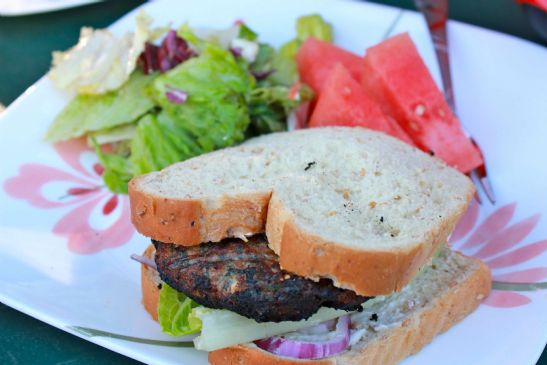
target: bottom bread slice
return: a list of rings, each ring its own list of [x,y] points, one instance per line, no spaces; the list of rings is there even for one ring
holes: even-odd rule
[[[300,360],[278,356],[265,351],[252,344],[245,344],[214,351],[209,353],[209,362],[213,365],[289,365],[297,364],[316,365],[385,365],[396,364],[408,356],[417,352],[427,344],[438,334],[443,332],[472,312],[489,293],[491,286],[491,277],[489,268],[478,259],[468,257],[444,247],[431,265],[426,266],[401,292],[389,296],[376,298],[361,312],[352,315],[352,328],[362,333],[361,340],[344,352],[332,357],[318,360]],[[142,264],[141,273],[144,308],[157,321],[157,311],[161,281],[156,270]],[[144,253],[146,257],[153,258],[156,251],[151,244]]]
[[[141,280],[142,302],[145,309],[155,321],[158,321],[158,315],[159,295],[162,284],[158,271],[146,265],[141,264]],[[155,248],[151,243],[143,253],[143,256],[153,260],[155,256]]]
[[[325,365],[386,365],[395,364],[420,350],[438,334],[443,332],[472,312],[489,293],[491,286],[491,275],[487,266],[479,260],[462,255],[445,248],[432,264],[423,269],[424,271],[399,293],[387,297],[379,298],[362,312],[352,315],[352,327],[363,334],[360,340],[344,352],[332,357],[318,360],[303,360],[281,357],[265,351],[252,344],[245,344],[215,351],[209,353],[209,362],[213,365],[285,365],[294,364]]]

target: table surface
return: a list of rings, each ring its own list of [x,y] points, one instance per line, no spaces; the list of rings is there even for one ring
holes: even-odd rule
[[[130,10],[144,2],[135,0],[110,1],[52,13],[20,17],[0,17],[0,103],[7,105],[11,102],[49,69],[51,51],[56,50],[65,50],[77,42],[80,27],[86,25],[98,28],[107,26]],[[97,364],[138,364],[133,360],[66,333],[10,308],[0,303],[0,364]],[[520,7],[512,0],[457,0],[450,3],[450,18],[511,34],[540,44],[547,45],[532,29]],[[412,0],[376,0],[376,2],[413,9]],[[539,361],[537,365],[547,365],[547,347]]]

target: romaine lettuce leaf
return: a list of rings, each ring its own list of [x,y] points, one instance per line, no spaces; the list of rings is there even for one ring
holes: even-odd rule
[[[159,294],[158,315],[158,320],[164,333],[175,336],[181,336],[199,332],[201,329],[201,320],[195,316],[190,319],[191,310],[199,305],[183,294],[163,283]]]
[[[320,15],[316,14],[312,14],[310,15],[302,16],[297,19],[296,27],[297,33],[297,37],[299,41],[304,42],[307,38],[311,37],[328,42],[332,42],[333,40],[332,26],[323,19]]]
[[[199,28],[194,31],[187,23],[183,23],[177,30],[177,35],[185,40],[193,46],[199,55],[207,44],[213,44],[220,48],[227,49],[232,40],[237,36],[238,32],[237,28],[224,34],[222,40],[218,39],[218,35],[216,31],[212,31],[213,35],[209,34],[210,30],[204,31]],[[196,34],[200,32],[200,35]]]
[[[88,144],[91,145],[94,143],[90,142],[93,138],[99,146],[100,145],[117,142],[131,140],[135,134],[136,124],[134,121],[133,123],[125,124],[101,130],[94,132],[90,132],[87,134],[88,138]]]
[[[298,39],[294,39],[281,46],[277,53],[275,55],[272,62],[275,71],[272,75],[271,78],[274,83],[281,85],[289,86],[298,80],[298,72],[295,58],[301,43]]]
[[[195,140],[184,128],[183,123],[166,112],[162,110],[157,116],[153,115],[148,115],[142,118],[138,123],[135,136],[131,142],[131,153],[130,160],[133,166],[133,174],[140,175],[152,171],[156,171],[174,163],[199,155],[203,152]]]
[[[249,66],[250,70],[255,73],[269,72],[273,71],[273,59],[275,56],[276,51],[273,47],[268,44],[264,43],[259,43],[259,48],[258,53],[254,61]],[[259,81],[256,85],[261,86],[264,84]]]
[[[97,145],[96,151],[104,168],[103,178],[108,188],[115,193],[127,193],[127,184],[132,177],[152,171],[156,171],[171,164],[202,154],[203,150],[199,146],[194,138],[183,128],[182,123],[165,112],[161,112],[157,115],[148,114],[139,119],[133,132],[133,136],[128,145],[128,153],[103,153]]]
[[[102,151],[100,146],[96,141],[92,140],[98,157],[104,169],[102,177],[107,187],[113,192],[127,194],[128,190],[127,185],[128,181],[133,177],[133,166],[124,154],[106,153]]]
[[[250,121],[247,103],[247,95],[252,89],[254,85],[254,79],[236,61],[230,52],[219,47],[208,43],[203,48],[200,56],[189,60],[157,78],[153,84],[154,96],[157,103],[172,119],[176,119],[180,124],[197,142],[201,149],[205,152],[239,143],[244,139],[244,133]],[[185,92],[188,96],[186,102],[181,104],[174,103],[169,100],[166,94],[171,89],[176,89]]]
[[[46,133],[45,139],[50,142],[55,142],[79,137],[87,133],[130,123],[154,107],[154,101],[147,93],[147,88],[156,75],[145,75],[136,70],[131,76],[127,82],[118,90],[99,95],[77,95],[64,109],[57,117]]]
[[[249,76],[246,71],[239,66],[234,57],[230,52],[211,43],[205,43],[204,47],[199,57],[192,58],[160,76],[154,81],[155,95],[161,106],[170,108],[179,106],[168,101],[165,95],[167,85],[171,87],[184,89],[188,94],[196,100],[211,97],[222,97],[230,93],[243,93],[247,92],[254,86],[252,77]]]
[[[284,86],[275,86],[271,87],[266,87],[256,88],[252,91],[249,103],[249,107],[251,122],[248,133],[251,135],[258,135],[262,134],[282,131],[286,129],[286,119],[291,110],[299,104],[299,101],[289,98],[289,89]]]
[[[238,38],[246,39],[247,40],[252,41],[256,41],[259,35],[245,24],[243,23],[239,25],[239,31]]]

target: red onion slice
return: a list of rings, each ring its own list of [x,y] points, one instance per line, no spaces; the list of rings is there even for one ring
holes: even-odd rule
[[[233,55],[236,59],[237,58],[241,57],[243,52],[242,48],[238,47],[233,47],[228,50],[233,54]]]
[[[176,104],[184,104],[186,101],[188,97],[188,93],[182,90],[175,88],[171,87],[168,87],[166,92],[165,93],[166,96],[169,101]]]
[[[255,341],[255,344],[262,349],[277,355],[300,359],[316,359],[323,358],[337,354],[343,351],[348,347],[350,338],[350,319],[347,315],[339,318],[334,332],[326,334],[324,340],[306,341],[292,340],[284,337],[276,336],[261,340]],[[313,338],[317,338],[316,334]]]
[[[142,264],[152,268],[157,271],[157,267],[155,261],[147,257],[135,254],[131,254],[130,258]]]

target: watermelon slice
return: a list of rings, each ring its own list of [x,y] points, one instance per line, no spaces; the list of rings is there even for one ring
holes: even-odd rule
[[[325,81],[322,92],[320,94],[309,123],[309,127],[334,126],[356,126],[365,127],[384,132],[408,143],[412,145],[412,141],[406,133],[400,128],[394,120],[386,116],[374,100],[366,94],[361,86],[351,75],[345,67],[337,63],[332,70]]]
[[[318,94],[319,94],[326,79],[329,73],[336,63],[341,63],[357,81],[361,79],[363,58],[355,54],[345,50],[330,43],[312,38],[308,38],[301,46],[297,55],[297,59],[299,74],[302,81],[308,85]]]
[[[393,37],[367,50],[364,60],[362,83],[364,89],[377,100],[387,113],[393,116],[419,148],[433,154],[447,163],[465,173],[483,165],[481,153],[464,133],[458,120],[447,104],[442,93],[437,86],[408,34],[404,33]]]

